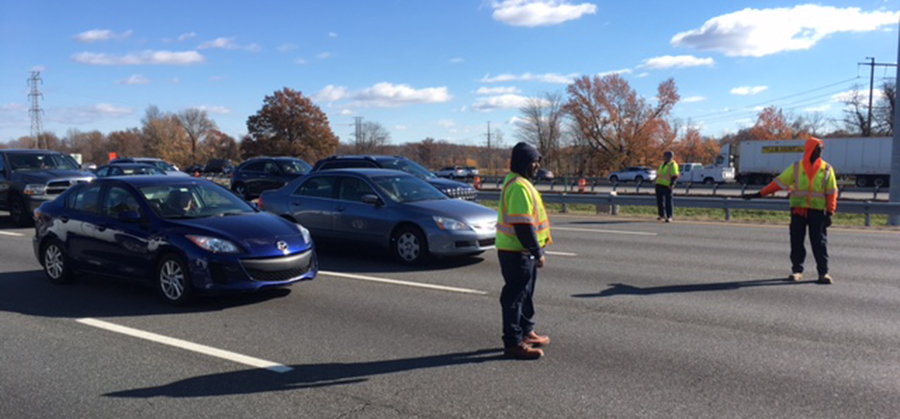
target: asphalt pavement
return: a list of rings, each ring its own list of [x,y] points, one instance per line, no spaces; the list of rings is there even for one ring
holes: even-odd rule
[[[148,287],[95,277],[80,277],[76,284],[54,287],[43,275],[31,249],[31,230],[12,228],[5,214],[0,215],[0,418],[284,417],[351,418],[631,417],[750,418],[895,417],[900,409],[900,232],[833,228],[829,233],[834,285],[815,284],[813,255],[808,256],[808,279],[798,283],[783,281],[790,270],[787,227],[678,222],[670,224],[605,217],[554,216],[552,251],[536,285],[537,330],[552,337],[545,357],[535,362],[502,359],[499,294],[502,283],[495,254],[441,260],[420,269],[398,265],[379,252],[332,246],[318,248],[322,272],[318,279],[281,290],[203,299],[186,309],[167,306]],[[251,366],[260,360],[276,367]]]

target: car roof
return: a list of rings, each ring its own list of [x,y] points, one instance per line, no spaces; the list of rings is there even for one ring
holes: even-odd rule
[[[210,181],[200,178],[177,176],[179,177],[160,175],[151,175],[149,176],[134,176],[120,177],[100,178],[92,182],[120,182],[129,184],[135,187],[171,185],[185,185],[201,183],[214,184]]]
[[[353,174],[370,177],[374,176],[391,175],[396,175],[400,174],[408,176],[413,176],[406,172],[388,169],[372,168],[341,168],[325,171],[315,172],[316,175],[321,175],[321,176],[338,173]]]
[[[56,154],[65,154],[54,150],[34,149],[4,149],[0,151],[1,152],[20,154],[45,154],[49,153]]]
[[[108,167],[113,166],[121,168],[150,168],[155,169],[157,167],[149,164],[141,163],[132,163],[126,162],[124,163],[120,163],[105,165],[101,167]]]

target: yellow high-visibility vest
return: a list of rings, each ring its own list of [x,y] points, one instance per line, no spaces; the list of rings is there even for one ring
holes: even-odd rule
[[[790,208],[804,208],[822,210],[826,210],[826,196],[837,193],[836,175],[832,166],[823,161],[819,170],[811,181],[807,175],[803,163],[798,161],[791,165],[773,181],[784,190],[790,190]]]
[[[504,181],[499,204],[498,219],[495,245],[498,250],[513,251],[523,251],[527,250],[520,242],[515,232],[514,224],[529,224],[535,227],[539,244],[542,248],[552,243],[552,238],[550,232],[550,222],[540,194],[530,181],[514,173],[509,173]]]
[[[672,186],[672,178],[680,175],[679,165],[673,160],[668,163],[665,163],[660,166],[657,172],[656,184],[664,186]]]

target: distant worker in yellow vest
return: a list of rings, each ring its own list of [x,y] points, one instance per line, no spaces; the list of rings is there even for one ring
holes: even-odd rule
[[[837,176],[832,166],[820,158],[825,144],[817,138],[809,138],[805,145],[805,151],[803,159],[791,165],[766,187],[757,193],[743,195],[744,200],[770,195],[780,190],[790,190],[791,221],[790,226],[792,274],[787,279],[795,281],[802,280],[803,266],[806,258],[805,237],[808,229],[812,249],[817,265],[819,283],[832,284],[833,280],[829,274],[827,244],[827,228],[831,226],[833,216],[837,207]]]
[[[540,166],[541,155],[536,148],[521,141],[513,148],[509,173],[504,180],[499,205],[496,244],[502,274],[505,282],[500,298],[502,313],[504,352],[507,357],[518,359],[538,359],[544,354],[540,348],[549,344],[549,337],[538,335],[534,330],[534,308],[533,299],[538,269],[545,266],[546,260],[543,248],[552,243],[549,219],[540,194],[530,180],[536,178]]]
[[[658,221],[672,222],[674,213],[673,200],[673,188],[676,180],[680,175],[679,165],[674,161],[674,154],[671,150],[663,152],[664,162],[659,168],[657,172],[656,183],[656,196],[658,211]]]

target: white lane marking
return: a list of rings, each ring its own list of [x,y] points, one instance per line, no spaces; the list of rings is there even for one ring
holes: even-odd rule
[[[545,251],[546,254],[551,255],[561,256],[574,257],[579,256],[575,253],[564,252],[550,251]]]
[[[0,235],[3,235],[17,237],[21,237],[25,235],[20,233],[16,233],[10,232],[0,231]]]
[[[551,227],[551,231],[556,230],[566,231],[589,232],[603,233],[614,234],[633,235],[650,236],[657,236],[657,233],[645,232],[626,231],[614,230],[592,229],[577,228],[557,227]]]
[[[102,329],[135,337],[195,352],[258,368],[265,369],[279,373],[285,373],[293,370],[291,367],[257,358],[247,356],[236,353],[186,341],[136,329],[107,322],[91,318],[76,319],[77,322]]]
[[[398,280],[342,273],[326,271],[319,271],[318,274],[343,278],[361,280],[396,285],[415,287],[466,294],[485,295],[489,294],[486,292],[477,290],[444,286],[424,283],[413,282]]]

